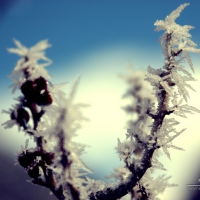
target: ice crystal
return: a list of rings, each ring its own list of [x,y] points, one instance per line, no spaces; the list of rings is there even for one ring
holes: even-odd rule
[[[171,32],[176,31],[176,32],[180,31],[179,26],[176,26],[175,19],[179,17],[181,12],[185,7],[189,5],[189,3],[185,3],[180,6],[169,15],[165,18],[165,21],[161,20],[157,20],[154,25],[157,26],[156,31],[164,30],[168,30],[168,32]]]
[[[145,189],[145,191],[143,192],[147,193],[148,199],[151,200],[161,200],[156,196],[164,192],[167,187],[174,187],[178,185],[174,184],[168,183],[168,180],[172,177],[166,177],[165,175],[159,176],[160,177],[154,179],[149,172],[149,170],[147,170],[147,171],[140,181],[139,183],[142,184],[139,186],[143,186]]]
[[[18,88],[20,87],[26,77],[24,77],[24,72],[28,73],[30,78],[34,79],[40,76],[42,76],[46,79],[52,78],[50,76],[44,67],[45,67],[51,64],[51,60],[46,57],[45,54],[44,50],[52,45],[48,44],[48,40],[45,40],[41,41],[34,46],[29,49],[21,44],[18,40],[14,39],[14,43],[16,44],[17,48],[10,48],[7,50],[11,53],[14,53],[20,55],[18,56],[22,56],[17,63],[17,64],[14,69],[10,76],[11,80],[15,83],[9,87],[13,88],[13,92]],[[39,63],[39,59],[40,60],[46,61],[43,63]]]
[[[158,131],[157,132],[157,136],[158,140],[157,141],[157,145],[162,148],[164,152],[170,160],[170,154],[168,150],[170,147],[174,148],[178,150],[182,150],[182,149],[177,147],[173,145],[171,147],[171,142],[183,132],[187,129],[183,129],[179,132],[178,133],[174,127],[174,126],[180,124],[173,118],[167,119],[165,118],[162,125]],[[174,135],[170,135],[170,133],[175,133]]]
[[[130,140],[131,139],[135,138],[135,135],[142,135],[142,131],[140,130],[140,126],[142,122],[141,120],[139,121],[138,121],[134,128],[135,129],[127,129],[126,139],[128,139],[130,136]]]
[[[45,112],[45,114],[46,122],[42,122],[43,124],[43,128],[47,128],[47,129],[44,133],[45,136],[50,138],[51,137],[55,137],[55,132],[59,132],[58,131],[53,129],[57,129],[59,120],[59,127],[62,127],[69,135],[66,137],[72,137],[76,136],[76,130],[80,128],[83,121],[88,119],[83,116],[81,110],[80,112],[81,107],[86,107],[90,105],[86,104],[81,104],[76,103],[76,104],[73,102],[78,85],[79,81],[79,78],[77,78],[74,83],[68,95],[65,95],[62,91],[58,89],[54,90],[50,90],[51,93],[53,97],[53,99],[56,99],[53,104],[49,106],[44,108]],[[47,131],[51,131],[46,135]],[[50,128],[50,124],[52,125]]]
[[[103,181],[91,179],[88,177],[86,177],[87,183],[86,190],[90,193],[94,193],[100,190],[103,190],[105,187],[105,183]]]
[[[112,175],[107,176],[107,178],[114,178],[119,182],[123,182],[127,180],[127,179],[131,174],[131,172],[126,168],[124,164],[122,166],[114,169],[115,170],[114,173],[110,174]]]
[[[5,129],[10,128],[11,128],[15,125],[19,126],[18,127],[18,131],[20,130],[20,126],[16,120],[17,119],[9,119],[10,120],[8,120],[2,124],[0,125],[4,126]],[[20,106],[20,104],[19,104],[12,105],[12,109],[11,107],[7,112],[6,110],[2,110],[2,114],[3,113],[9,114],[9,117],[11,118],[12,112],[17,118],[17,110]]]
[[[153,167],[154,169],[155,168],[166,171],[166,170],[163,165],[163,164],[159,162],[157,158],[158,156],[158,152],[154,152],[154,154],[152,160],[152,167],[151,169],[150,167],[151,172]]]
[[[187,118],[186,114],[194,114],[196,111],[196,113],[200,113],[200,110],[192,106],[186,105],[188,104],[181,105],[183,101],[183,99],[178,99],[179,96],[178,95],[175,91],[172,97],[171,101],[173,105],[173,106],[169,108],[169,110],[173,110],[173,114],[180,116],[180,117]]]
[[[141,106],[141,110],[140,115],[144,115],[148,113],[146,112],[154,111],[155,105],[155,103],[151,103],[149,99],[145,98],[143,98],[143,102],[141,103],[136,104],[140,106]]]
[[[123,160],[128,163],[129,166],[131,162],[131,157],[132,153],[131,152],[133,151],[130,147],[128,148],[121,142],[119,138],[118,139],[118,146],[119,156],[120,160]]]
[[[189,93],[187,89],[185,88],[187,87],[193,90],[194,92],[195,90],[188,84],[187,84],[183,77],[179,74],[178,75],[176,68],[172,69],[172,71],[171,75],[175,83],[178,88],[178,91],[181,97],[182,95],[185,100],[187,103],[187,101],[189,97]]]
[[[178,55],[182,53],[188,62],[190,67],[194,73],[194,70],[192,62],[187,52],[200,53],[200,49],[195,48],[197,46],[192,40],[188,39],[191,38],[191,33],[190,35],[189,30],[193,29],[195,27],[187,25],[182,26],[176,23],[175,20],[177,18],[181,15],[180,14],[185,7],[189,5],[189,3],[185,3],[180,6],[175,10],[168,16],[166,17],[164,21],[162,20],[157,20],[154,25],[157,26],[155,30],[157,31],[164,30],[165,32],[161,38],[160,41],[163,49],[163,53],[165,58],[170,58],[172,62],[173,56],[177,54]],[[170,43],[168,43],[167,42],[167,41],[170,37]],[[166,47],[166,42],[167,44],[167,46]]]

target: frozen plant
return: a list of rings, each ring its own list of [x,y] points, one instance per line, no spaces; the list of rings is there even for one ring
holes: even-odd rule
[[[187,101],[189,94],[186,88],[187,87],[194,90],[186,81],[193,81],[195,80],[190,73],[186,71],[182,65],[185,59],[187,60],[193,72],[194,72],[193,66],[190,58],[187,52],[193,52],[200,53],[200,50],[195,48],[196,44],[189,39],[190,35],[187,31],[194,27],[190,26],[181,26],[175,23],[175,19],[179,16],[181,11],[189,4],[183,4],[169,15],[166,17],[165,21],[160,20],[155,23],[157,31],[162,30],[166,30],[160,40],[163,50],[163,55],[165,60],[165,64],[162,69],[155,70],[149,66],[148,69],[148,74],[146,74],[146,79],[153,87],[155,96],[157,99],[157,103],[151,94],[149,86],[142,81],[145,76],[141,71],[133,70],[129,65],[129,73],[127,76],[123,75],[119,75],[131,86],[129,88],[123,97],[130,97],[131,101],[131,105],[128,105],[123,108],[127,114],[132,114],[132,120],[128,121],[129,130],[128,128],[127,140],[122,143],[120,140],[117,148],[116,148],[120,158],[124,160],[127,167],[122,166],[118,168],[116,168],[114,173],[108,176],[108,178],[114,178],[119,182],[125,181],[130,171],[129,169],[131,161],[134,168],[138,165],[141,167],[141,159],[144,155],[144,151],[149,151],[154,145],[156,147],[150,160],[150,167],[145,173],[141,179],[139,178],[137,185],[130,191],[130,200],[147,199],[160,199],[156,196],[162,193],[168,187],[177,186],[174,184],[169,184],[168,181],[169,177],[162,176],[155,179],[152,176],[151,172],[153,173],[155,168],[166,171],[163,165],[158,160],[158,156],[162,153],[161,148],[166,155],[170,159],[169,147],[179,150],[185,150],[172,144],[172,140],[181,134],[185,129],[177,132],[174,126],[180,124],[173,118],[169,118],[168,115],[174,114],[185,118],[187,113],[199,112],[199,110],[186,104],[182,104],[183,100]],[[181,72],[188,76],[183,76],[177,72]]]
[[[142,100],[145,96],[144,102],[145,100],[150,106],[154,106],[156,102],[154,95],[150,93],[151,89],[151,86],[147,84],[143,81],[145,77],[145,73],[143,71],[139,71],[135,70],[129,65],[129,71],[128,75],[119,75],[119,77],[123,79],[128,83],[129,87],[127,91],[123,96],[123,98],[130,98],[131,104],[121,108],[127,113],[132,116],[132,119],[128,121],[127,125],[129,129],[133,129],[139,121],[144,122],[140,126],[140,130],[143,130],[140,134],[142,137],[142,133],[144,136],[149,133],[150,129],[149,125],[152,123],[151,117],[142,114],[145,107],[141,107]],[[130,192],[126,199],[136,200],[141,199],[147,199],[147,197],[150,199],[155,199],[154,197],[158,195],[164,191],[168,187],[178,186],[177,185],[168,183],[168,179],[171,177],[163,178],[166,176],[164,175],[155,179],[152,175],[153,175],[154,169],[157,169],[166,171],[163,165],[159,162],[157,158],[162,152],[157,149],[154,153],[152,159],[152,167],[146,171],[145,175],[142,178],[137,184]],[[129,154],[130,149],[134,149],[131,155],[134,159],[135,165],[137,161],[141,162],[140,161],[143,150],[142,146],[136,141],[136,138],[125,140],[123,143],[124,147]],[[125,180],[130,173],[130,171],[123,165],[117,168],[115,168],[115,172],[106,178],[113,178],[117,180],[115,181],[121,182]],[[148,189],[148,195],[142,195],[142,190],[143,192]],[[118,154],[120,151],[120,145],[119,144],[116,148]],[[161,183],[164,187],[158,187]],[[151,182],[151,184],[148,183]]]
[[[74,104],[74,100],[77,89],[79,78],[75,81],[69,94],[67,95],[59,89],[62,85],[53,86],[49,81],[50,76],[44,67],[50,64],[51,61],[45,56],[44,50],[50,46],[47,40],[41,41],[33,47],[29,49],[22,45],[19,41],[15,40],[14,41],[18,48],[9,48],[9,52],[16,53],[22,57],[17,63],[10,77],[13,81],[13,90],[20,89],[23,95],[17,98],[18,103],[13,106],[9,111],[2,111],[10,115],[10,120],[2,124],[5,128],[9,128],[16,124],[19,128],[23,128],[25,132],[33,138],[36,144],[35,148],[28,148],[28,140],[18,153],[18,161],[21,166],[25,168],[33,183],[49,188],[54,195],[60,200],[116,200],[121,198],[132,191],[132,198],[143,199],[158,199],[157,195],[165,190],[165,188],[174,185],[168,183],[168,177],[161,177],[151,181],[149,169],[157,168],[164,169],[164,167],[158,160],[158,156],[161,148],[170,160],[169,148],[181,150],[183,149],[172,144],[173,140],[181,134],[185,129],[177,131],[175,127],[178,123],[175,118],[169,118],[170,114],[174,114],[185,118],[188,113],[200,112],[197,108],[182,103],[189,98],[188,88],[195,90],[186,82],[195,80],[189,72],[185,70],[182,64],[186,58],[193,72],[194,72],[192,62],[187,52],[200,53],[200,50],[196,48],[196,44],[190,40],[189,30],[194,27],[188,25],[182,26],[176,24],[175,19],[179,17],[180,13],[188,4],[183,4],[163,20],[155,21],[156,31],[164,30],[164,33],[160,40],[162,46],[164,59],[164,65],[162,69],[153,69],[149,65],[145,80],[150,83],[153,87],[156,103],[149,95],[143,99],[140,97],[136,105],[130,106],[124,109],[138,113],[138,117],[135,122],[131,122],[127,130],[126,141],[122,142],[118,138],[118,151],[120,159],[124,161],[124,166],[115,170],[113,177],[118,178],[118,182],[107,185],[103,181],[90,179],[86,175],[92,172],[81,160],[80,156],[86,146],[83,144],[78,144],[72,141],[72,138],[77,135],[78,130],[81,126],[81,122],[86,119],[81,112],[81,108],[89,105],[85,104]],[[139,94],[135,92],[140,90],[140,85],[133,81],[135,88],[131,91],[133,96]],[[33,121],[32,126],[30,123],[30,114]],[[41,59],[47,62],[39,62]],[[148,121],[149,125],[145,126]]]

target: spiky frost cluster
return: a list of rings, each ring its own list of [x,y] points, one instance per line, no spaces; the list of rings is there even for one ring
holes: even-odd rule
[[[163,20],[157,20],[154,25],[156,26],[156,31],[164,30],[165,31],[160,40],[163,52],[164,60],[164,64],[163,69],[155,69],[149,66],[147,70],[148,72],[145,79],[147,81],[153,86],[154,94],[157,99],[158,104],[155,106],[155,99],[140,95],[145,93],[146,89],[144,83],[144,88],[138,81],[137,72],[129,77],[121,76],[132,86],[125,95],[125,97],[132,96],[135,100],[132,105],[129,105],[123,109],[128,113],[136,113],[139,117],[134,121],[129,121],[130,128],[127,131],[127,140],[122,143],[118,138],[118,145],[117,149],[120,159],[124,160],[126,170],[129,171],[131,167],[136,174],[138,167],[142,169],[145,164],[140,161],[145,159],[149,151],[154,150],[150,165],[151,166],[150,170],[153,174],[155,168],[166,171],[163,165],[159,162],[158,158],[161,148],[166,155],[170,160],[170,153],[168,149],[171,148],[178,150],[185,150],[180,147],[175,146],[172,141],[187,129],[178,130],[174,127],[180,123],[174,119],[168,117],[171,113],[181,117],[186,117],[187,114],[200,113],[200,110],[192,106],[183,103],[184,99],[187,103],[189,96],[188,88],[194,90],[186,81],[195,81],[191,74],[181,66],[185,59],[194,73],[194,68],[190,57],[188,54],[189,52],[200,53],[200,49],[195,48],[197,45],[192,41],[189,32],[194,27],[186,25],[182,26],[175,22],[176,18],[180,16],[181,11],[190,4],[183,4],[175,10]],[[131,192],[132,198],[136,196],[136,190],[140,192],[141,196],[136,198],[145,198],[157,200],[157,196],[164,191],[166,187],[176,186],[173,184],[168,184],[168,179],[163,176],[153,180],[153,182],[148,169],[144,175],[138,183],[138,187],[134,187]],[[109,177],[114,177],[118,180],[122,180],[123,172],[120,167],[116,169],[114,174]],[[145,120],[153,120],[146,130],[144,125],[148,122]],[[138,160],[138,155],[136,149],[139,149],[140,160]]]
[[[83,152],[86,146],[86,145],[76,143],[72,141],[73,137],[77,136],[77,131],[81,126],[82,121],[89,120],[82,115],[81,108],[89,106],[88,104],[78,103],[74,104],[74,100],[76,93],[80,77],[76,79],[68,95],[59,89],[67,84],[53,85],[45,79],[50,79],[49,73],[43,68],[52,62],[45,55],[44,50],[50,46],[46,40],[41,41],[31,48],[29,49],[24,46],[18,41],[14,39],[15,44],[19,48],[10,48],[8,51],[22,56],[17,63],[10,77],[14,81],[13,90],[20,89],[24,95],[17,98],[18,104],[14,105],[9,111],[3,110],[3,112],[9,114],[11,119],[2,124],[5,128],[10,128],[14,125],[22,126],[27,134],[31,136],[37,144],[36,148],[28,148],[28,142],[27,140],[24,149],[22,145],[21,151],[17,153],[18,159],[18,163],[24,167],[32,179],[33,183],[45,186],[51,189],[55,187],[52,192],[57,196],[60,191],[59,195],[63,195],[67,198],[71,198],[73,191],[80,199],[84,200],[88,199],[88,195],[92,192],[91,187],[93,187],[89,178],[85,179],[83,177],[92,171],[81,161],[80,156]],[[29,109],[32,116],[34,126],[32,127],[28,124],[29,116],[27,109]],[[56,182],[51,185],[48,181],[54,177]],[[46,61],[46,63],[39,64],[40,59]],[[24,117],[28,116],[28,120]],[[44,96],[45,91],[47,95]],[[99,183],[95,185],[99,186]]]
[[[17,48],[8,48],[9,53],[14,53],[22,57],[18,60],[18,61],[13,71],[10,76],[11,80],[15,83],[10,87],[13,88],[13,92],[21,87],[21,85],[25,80],[25,74],[29,74],[29,78],[32,79],[42,76],[47,79],[50,79],[51,77],[48,73],[45,67],[51,64],[52,62],[50,59],[45,56],[45,54],[44,50],[52,46],[48,43],[48,40],[44,40],[39,42],[34,46],[29,49],[21,44],[18,40],[14,39],[14,43],[16,44]],[[41,63],[38,62],[42,60],[45,62]]]
[[[179,7],[163,20],[157,20],[154,25],[157,26],[156,31],[163,30],[165,31],[160,40],[162,47],[163,51],[163,55],[165,59],[165,65],[163,66],[163,70],[155,70],[149,66],[146,80],[153,86],[156,91],[156,96],[159,102],[158,109],[161,104],[163,99],[165,101],[164,106],[164,112],[168,115],[172,112],[176,115],[184,117],[189,113],[193,114],[195,112],[199,113],[200,111],[193,107],[186,104],[182,104],[183,100],[187,101],[189,97],[189,93],[187,87],[195,91],[186,81],[195,81],[191,74],[184,69],[184,66],[181,65],[185,59],[187,60],[193,72],[194,72],[193,66],[190,58],[188,52],[200,53],[200,49],[195,48],[197,45],[189,39],[192,36],[189,34],[189,30],[194,27],[188,26],[183,26],[176,24],[175,19],[180,16],[180,12],[190,4],[184,4]],[[164,146],[168,147],[175,148],[171,143],[174,138],[181,134],[184,130],[177,132],[172,126],[179,123],[173,118],[165,119],[156,134],[156,137],[160,140],[162,144],[160,144],[163,148]],[[177,133],[173,136],[170,136],[171,131]],[[163,151],[169,156],[166,149]],[[184,73],[184,77],[179,73]],[[182,149],[177,147],[176,149]],[[152,116],[153,118],[156,116]]]

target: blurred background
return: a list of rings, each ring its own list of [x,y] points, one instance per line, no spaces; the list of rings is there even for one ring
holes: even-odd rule
[[[46,55],[54,62],[47,68],[52,78],[51,82],[54,84],[70,82],[63,90],[67,92],[75,78],[80,75],[81,79],[77,95],[76,102],[81,102],[91,104],[91,108],[85,108],[83,112],[91,121],[86,122],[78,134],[77,141],[91,146],[82,157],[84,161],[95,173],[89,177],[109,182],[105,177],[113,172],[113,169],[121,165],[114,148],[117,144],[117,139],[124,140],[127,127],[126,122],[129,118],[120,107],[128,103],[120,98],[125,92],[128,86],[118,78],[118,74],[128,74],[127,66],[130,62],[135,70],[146,70],[149,65],[155,68],[161,68],[163,64],[162,52],[158,40],[163,32],[154,32],[154,24],[156,20],[163,19],[180,5],[187,2],[178,0],[174,1],[154,0],[150,1],[146,0],[83,0],[64,1],[48,0],[0,0],[0,83],[1,99],[0,110],[4,109],[8,110],[15,102],[13,98],[19,97],[20,91],[12,94],[8,86],[12,84],[8,77],[11,73],[19,57],[7,52],[7,48],[14,47],[13,38],[18,40],[27,47],[31,47],[41,40],[48,39],[52,47],[46,50]],[[185,152],[171,151],[171,162],[164,155],[161,159],[167,170],[166,174],[172,176],[170,182],[180,185],[175,188],[169,188],[160,197],[164,200],[176,199],[178,200],[199,199],[198,195],[200,191],[187,191],[187,184],[197,184],[200,177],[200,160],[199,156],[200,146],[199,126],[200,116],[196,115],[188,115],[188,119],[180,119],[181,124],[180,129],[187,128],[185,132],[175,140],[174,144],[185,149]],[[55,199],[46,188],[42,188],[25,182],[30,179],[21,166],[14,166],[16,158],[14,154],[24,144],[27,137],[22,131],[18,132],[17,127],[5,130],[0,126],[0,200]],[[195,27],[191,32],[194,42],[200,45],[200,16],[199,11],[200,1],[192,0],[176,21],[182,25],[191,25]],[[198,93],[191,92],[190,104],[200,109],[199,102],[200,96],[199,81],[191,84],[196,89]],[[199,80],[200,76],[200,55],[191,55],[196,73],[194,77]],[[10,116],[0,113],[0,124],[8,120]],[[29,146],[35,146],[32,140]],[[188,66],[188,71],[192,73]]]

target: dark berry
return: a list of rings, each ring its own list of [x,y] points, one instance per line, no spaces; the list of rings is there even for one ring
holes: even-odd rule
[[[42,90],[40,94],[37,94],[36,103],[40,106],[48,105],[52,104],[52,98],[50,94],[47,90],[44,90],[43,92]]]
[[[22,84],[21,89],[21,90],[24,95],[26,99],[27,100],[34,103],[38,104],[40,106],[44,105],[48,105],[52,104],[52,98],[48,90],[47,89],[47,80],[42,77],[40,77],[34,80],[35,81],[28,80],[24,83]]]
[[[12,120],[16,120],[19,125],[22,126],[24,126],[27,122],[28,124],[28,122],[30,118],[29,113],[23,108],[18,108],[16,113],[13,111],[11,114],[11,118]]]
[[[47,90],[47,83],[45,78],[44,80],[44,78],[40,76],[40,77],[34,80],[34,82],[37,86],[36,87],[38,91],[45,90]]]
[[[27,80],[27,81],[23,83],[21,87],[21,91],[24,95],[26,99],[32,102],[33,102],[35,101],[35,97],[37,93],[36,84],[34,84],[34,82],[30,80]]]
[[[14,120],[15,120],[17,116],[16,117],[17,113],[14,112],[16,111],[13,111],[10,116],[11,119]]]
[[[18,156],[18,160],[19,164],[25,168],[27,168],[31,165],[34,160],[35,158],[36,160],[36,156],[38,156],[37,150],[36,152],[30,152],[28,149],[26,153],[22,152],[24,153],[22,153]]]
[[[22,152],[18,157],[18,161],[22,167],[23,166],[26,169],[30,177],[34,178],[38,178],[40,176],[39,171],[39,166],[45,166],[46,164],[49,165],[53,163],[54,155],[53,153],[49,152],[45,152],[45,153],[38,151],[33,152],[30,150],[25,151],[27,152]],[[36,162],[36,160],[37,156],[41,157],[41,160],[38,162]]]

